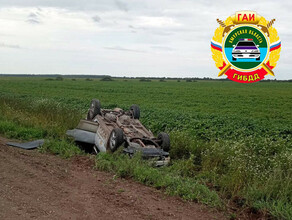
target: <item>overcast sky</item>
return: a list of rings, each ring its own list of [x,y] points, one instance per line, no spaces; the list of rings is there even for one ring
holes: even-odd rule
[[[292,55],[292,1],[288,0],[282,1],[262,1],[246,0],[242,1],[188,0],[140,0],[41,0],[0,0],[0,73],[30,73],[91,74],[107,74],[115,76],[145,76],[186,77],[217,77],[218,71],[211,56],[210,41],[217,27],[216,18],[225,19],[239,10],[254,10],[269,20],[276,18],[275,25],[282,42],[281,57],[275,69],[276,79],[291,79]]]

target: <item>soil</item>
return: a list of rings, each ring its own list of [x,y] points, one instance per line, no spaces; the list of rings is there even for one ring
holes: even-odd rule
[[[94,161],[88,156],[78,157],[68,160],[53,155],[40,153],[36,150],[24,150],[17,148],[6,146],[7,139],[0,138],[0,219],[106,219],[178,219],[194,219],[198,220],[213,219],[226,219],[223,213],[216,211],[199,204],[191,202],[186,202],[176,197],[171,197],[166,195],[162,192],[135,182],[131,180],[117,178],[112,174],[92,169],[94,166]]]

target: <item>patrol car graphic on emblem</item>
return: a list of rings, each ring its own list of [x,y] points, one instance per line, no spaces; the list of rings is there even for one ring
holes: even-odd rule
[[[253,59],[260,60],[260,54],[259,45],[255,45],[255,44],[253,41],[253,39],[240,39],[237,43],[236,45],[233,45],[232,56],[232,60],[235,61],[238,59],[245,59],[249,58]]]

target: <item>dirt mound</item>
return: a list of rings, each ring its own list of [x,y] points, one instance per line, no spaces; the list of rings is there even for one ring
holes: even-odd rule
[[[38,153],[37,151],[26,151],[21,149],[5,146],[6,139],[0,138],[0,219],[113,219],[224,219],[223,215],[214,211],[210,211],[205,207],[199,204],[184,202],[178,198],[166,196],[162,193],[154,189],[132,181],[116,178],[111,174],[93,170],[93,161],[86,157],[77,157],[71,160],[64,160],[56,156]]]

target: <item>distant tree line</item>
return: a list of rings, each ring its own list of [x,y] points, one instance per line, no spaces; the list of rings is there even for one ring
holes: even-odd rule
[[[48,74],[0,74],[0,77],[43,77],[48,79],[46,80],[57,80],[61,81],[66,78],[74,79],[75,80],[79,78],[82,78],[88,81],[91,81],[91,79],[100,79],[103,81],[112,81],[115,79],[124,79],[124,81],[128,80],[129,79],[137,79],[142,82],[150,82],[153,80],[157,80],[161,82],[172,80],[179,82],[182,80],[184,80],[188,82],[194,82],[203,80],[208,81],[230,81],[229,79],[225,78],[219,78],[201,77],[203,78],[197,77],[145,77],[113,77],[109,75],[76,75]],[[265,79],[260,81],[261,82],[292,82],[292,79],[286,80],[269,79]]]

